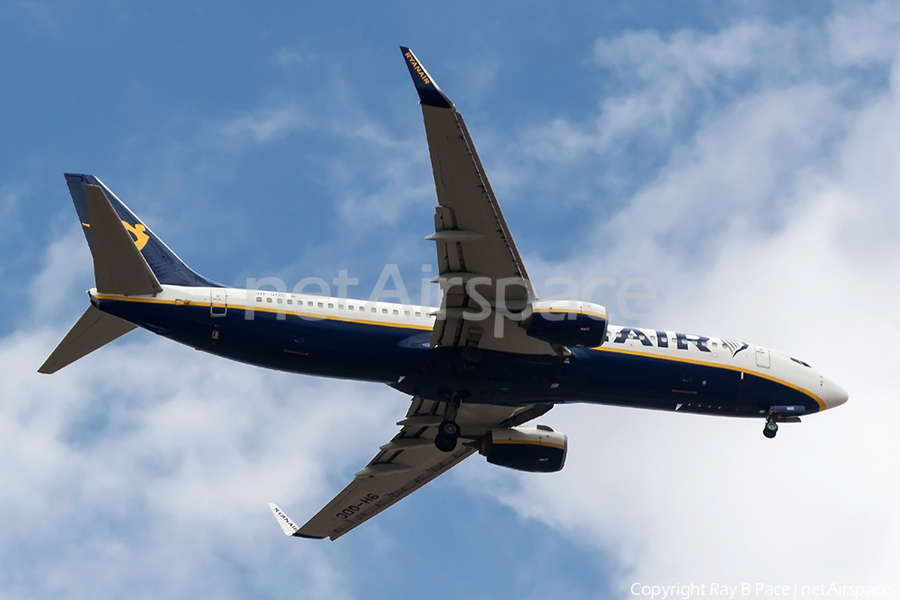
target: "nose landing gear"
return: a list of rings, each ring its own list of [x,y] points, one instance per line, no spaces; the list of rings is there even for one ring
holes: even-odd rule
[[[786,423],[797,423],[801,422],[800,416],[806,413],[806,408],[802,405],[778,405],[769,407],[763,432],[765,437],[771,439],[776,436],[779,422]]]

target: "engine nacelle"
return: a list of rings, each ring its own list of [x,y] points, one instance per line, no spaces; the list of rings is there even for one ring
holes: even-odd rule
[[[528,427],[517,427],[491,430],[482,440],[479,452],[484,455],[489,463],[517,470],[531,472],[558,472],[564,467],[567,450],[567,438],[565,434],[557,432],[546,426],[540,425],[534,428]]]
[[[529,306],[530,314],[520,324],[525,330],[527,335],[547,342],[569,347],[596,347],[602,345],[606,337],[608,321],[605,307],[589,302],[562,300],[536,301]]]

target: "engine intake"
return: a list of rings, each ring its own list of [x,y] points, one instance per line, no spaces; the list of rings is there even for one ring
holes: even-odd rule
[[[535,427],[517,427],[491,430],[482,440],[479,452],[484,455],[489,463],[521,471],[532,472],[558,472],[564,467],[567,450],[567,435],[542,425]]]
[[[562,300],[553,301],[537,301],[529,306],[530,315],[520,323],[527,335],[551,343],[571,347],[596,347],[602,345],[606,337],[608,321],[605,307],[589,302]]]

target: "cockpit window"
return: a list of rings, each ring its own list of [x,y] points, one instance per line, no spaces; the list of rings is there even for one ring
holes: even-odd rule
[[[812,367],[807,363],[801,360],[791,357],[791,360],[805,367],[810,368]]]

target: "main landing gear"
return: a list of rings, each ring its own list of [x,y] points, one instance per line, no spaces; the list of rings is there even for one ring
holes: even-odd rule
[[[445,407],[444,420],[439,424],[437,433],[434,440],[434,444],[438,450],[449,453],[455,449],[462,430],[456,421],[456,419],[462,399],[469,394],[460,390],[455,390],[451,396]]]
[[[438,450],[445,452],[452,452],[456,447],[460,432],[460,426],[454,421],[444,420],[438,427],[438,432],[435,437],[434,443]]]
[[[775,437],[778,430],[778,426],[777,422],[773,420],[771,416],[767,418],[763,431],[764,437],[771,439]]]

